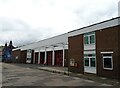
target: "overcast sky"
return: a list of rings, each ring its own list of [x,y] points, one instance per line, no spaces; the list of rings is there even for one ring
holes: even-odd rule
[[[0,0],[0,45],[2,45],[6,42],[9,42],[9,40],[12,40],[14,45],[17,46],[29,43],[38,41],[42,39],[48,38],[54,36],[71,31],[86,26],[99,22],[113,18],[118,16],[118,1],[120,0]]]

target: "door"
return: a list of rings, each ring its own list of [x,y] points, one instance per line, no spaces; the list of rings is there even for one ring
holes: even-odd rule
[[[55,51],[55,65],[58,66],[62,66],[63,62],[63,51],[61,50],[57,50],[59,51]]]
[[[96,73],[96,59],[95,54],[84,54],[84,72],[91,73],[97,74]]]
[[[38,64],[38,52],[36,52],[35,55],[35,64]]]
[[[40,52],[40,64],[44,64],[45,52]]]
[[[52,51],[48,51],[47,54],[47,63],[48,65],[52,65]]]

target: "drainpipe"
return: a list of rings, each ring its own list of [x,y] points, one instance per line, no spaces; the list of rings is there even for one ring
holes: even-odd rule
[[[55,60],[54,56],[55,58],[54,53],[54,46],[53,48],[52,59],[52,65],[54,65],[54,60]]]
[[[63,68],[64,66],[64,61],[65,57],[64,59],[65,55],[65,51],[64,46],[63,44]]]

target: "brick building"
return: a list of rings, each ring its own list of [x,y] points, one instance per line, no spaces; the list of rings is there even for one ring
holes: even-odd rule
[[[120,80],[120,26],[119,21],[120,17],[116,17],[118,18],[115,18],[108,20],[95,24],[85,27],[72,31],[68,33],[68,50],[69,66],[69,70],[73,72],[84,73],[92,73],[97,75],[102,76],[113,78],[119,78]]]
[[[60,35],[50,38],[43,40],[41,40],[41,41],[26,45],[20,47],[13,50],[13,56],[16,61],[16,62],[21,63],[26,63],[41,64],[51,65],[58,66],[68,66],[68,33],[66,33],[61,35]]]
[[[19,47],[13,50],[13,55],[16,62],[21,63],[22,63],[43,64],[57,66],[68,66],[69,71],[73,72],[82,73],[80,74],[88,73],[97,74],[95,75],[113,78],[119,78],[120,80],[120,17],[117,17],[98,23],[85,27],[75,30],[69,32],[61,35],[50,38],[37,42]]]

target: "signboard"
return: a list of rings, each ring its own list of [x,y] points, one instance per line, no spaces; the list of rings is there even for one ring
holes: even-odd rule
[[[75,60],[74,59],[70,59],[70,66],[74,66],[75,64]]]
[[[32,55],[32,50],[30,49],[28,50],[27,51],[27,56],[26,63],[31,63]]]
[[[27,58],[31,58],[32,56],[32,50],[30,49],[28,50],[27,51]]]

